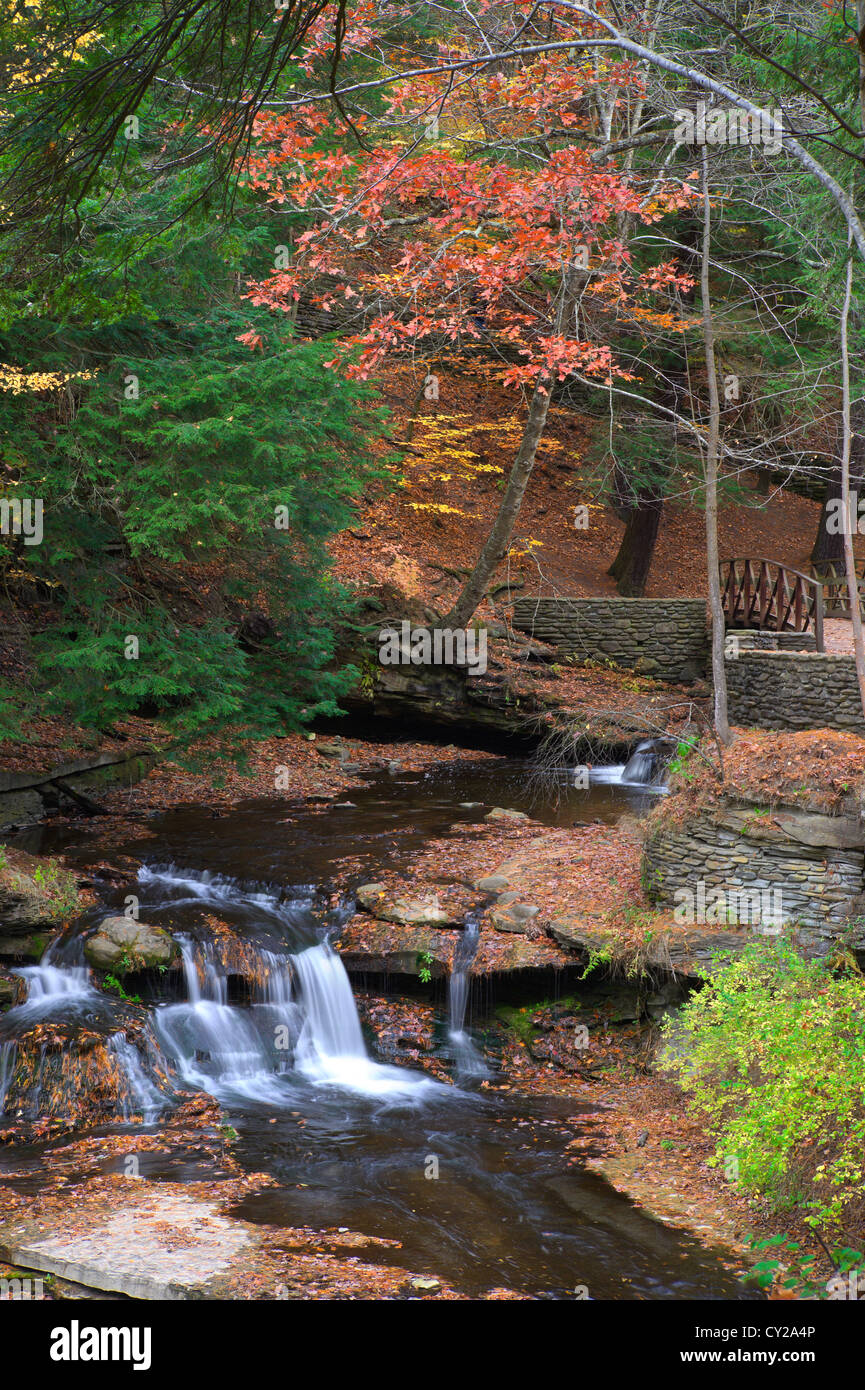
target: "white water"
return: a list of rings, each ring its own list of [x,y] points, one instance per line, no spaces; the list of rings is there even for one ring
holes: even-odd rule
[[[158,1051],[162,1069],[174,1069],[182,1083],[226,1101],[245,1100],[280,1108],[296,1103],[298,1082],[339,1088],[389,1103],[415,1103],[431,1092],[450,1095],[450,1089],[419,1072],[375,1063],[367,1054],[350,982],[340,958],[326,942],[292,954],[251,945],[246,949],[257,965],[250,1004],[231,1004],[228,997],[230,966],[221,958],[219,942],[179,938],[187,998],[183,1002],[158,1006],[153,1013],[153,1035],[146,1043]],[[275,924],[307,939],[316,928],[309,911],[314,891],[301,889],[287,904],[275,893],[248,891],[234,881],[215,875],[141,868],[138,879],[155,891],[161,907],[194,902],[241,910],[248,923],[261,923],[272,933]],[[51,947],[40,965],[19,970],[29,986],[26,1001],[5,1015],[4,1023],[22,1031],[48,1014],[97,1013],[110,1008],[110,999],[94,986],[78,942],[72,964],[53,963]],[[124,1119],[140,1113],[148,1123],[166,1101],[148,1076],[139,1049],[119,1031],[108,1037],[108,1049],[118,1062],[127,1090],[120,1103]],[[0,1113],[15,1061],[15,1041],[0,1044]]]
[[[119,1032],[108,1039],[108,1052],[116,1057],[127,1086],[127,1094],[121,1098],[121,1118],[128,1122],[140,1115],[145,1124],[153,1123],[166,1103],[166,1099],[152,1083],[144,1070],[138,1051],[128,1040],[123,1033]]]
[[[99,997],[99,993],[91,983],[90,972],[86,966],[72,966],[68,967],[44,963],[37,966],[20,968],[16,973],[25,979],[28,987],[27,998],[19,1007],[22,1011],[22,1018],[27,1015],[33,1016],[55,1010],[59,1004]],[[45,957],[46,962],[50,951],[50,946]]]
[[[253,1002],[247,1007],[228,1003],[228,975],[213,944],[181,941],[187,1002],[156,1009],[156,1031],[184,1082],[226,1100],[245,1099],[282,1107],[295,1103],[297,1078],[317,1085],[339,1087],[368,1097],[415,1102],[430,1090],[449,1091],[419,1072],[377,1064],[368,1057],[349,979],[339,957],[328,944],[317,944],[289,955],[255,945],[248,948],[258,959],[263,984],[254,986]],[[314,886],[295,887],[290,898],[272,890],[253,890],[225,876],[165,867],[139,869],[139,879],[172,908],[190,902],[206,902],[242,915],[245,929],[263,927],[272,935],[276,923],[281,937],[308,939],[317,932],[311,909],[315,898]]]
[[[465,1019],[469,994],[469,970],[476,953],[479,936],[479,922],[470,916],[466,921],[456,947],[448,988],[449,1039],[459,1075],[464,1077],[489,1075],[489,1070],[465,1028]]]
[[[589,776],[590,782],[595,783],[638,787],[645,791],[666,791],[660,780],[660,772],[655,740],[644,740],[639,744],[627,763],[602,767],[592,767]]]
[[[110,999],[93,985],[88,967],[80,964],[54,964],[52,958],[56,951],[56,943],[50,944],[40,965],[21,968],[15,972],[27,983],[27,996],[23,1002],[6,1013],[3,1026],[22,1032],[51,1015],[60,1017],[86,1012],[93,1016],[110,1007]],[[121,1080],[120,1093],[120,1119],[129,1120],[140,1116],[149,1124],[165,1106],[166,1098],[148,1078],[138,1050],[120,1030],[107,1038],[107,1050],[117,1061]],[[2,1114],[17,1055],[17,1044],[13,1039],[0,1044],[0,1116]]]
[[[256,1007],[241,1009],[227,1003],[227,974],[217,961],[212,946],[181,939],[181,945],[187,1002],[157,1008],[155,1019],[156,1032],[166,1053],[171,1057],[184,1083],[219,1096],[235,1093],[250,1099],[280,1103],[284,1100],[276,1079],[283,1034],[276,1030],[282,1027],[287,1041],[297,1031],[293,1007],[282,982],[275,998],[265,998],[265,1016],[258,1017]],[[272,975],[264,989],[267,996]]]
[[[17,1054],[17,1046],[14,1041],[0,1042],[0,1115],[2,1115],[7,1091],[12,1078]]]
[[[445,1091],[444,1087],[419,1073],[376,1063],[368,1057],[348,976],[340,959],[326,943],[306,950],[293,958],[305,1017],[296,1052],[296,1063],[299,1070],[317,1085],[334,1084],[369,1096],[416,1099],[426,1090]]]

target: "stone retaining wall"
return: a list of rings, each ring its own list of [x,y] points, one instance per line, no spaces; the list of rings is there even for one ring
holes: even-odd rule
[[[852,920],[865,914],[865,830],[854,817],[833,817],[794,810],[770,810],[764,807],[737,805],[707,812],[680,826],[662,820],[650,829],[643,849],[643,869],[649,896],[657,905],[674,909],[692,901],[696,907],[718,901],[716,890],[723,890],[728,911],[714,917],[707,911],[702,919],[716,925],[753,926],[753,908],[758,894],[763,905],[781,908],[780,923],[809,928],[813,948],[822,955]],[[856,925],[853,944],[865,949],[865,930]]]
[[[739,726],[782,730],[826,727],[865,734],[854,656],[819,653],[800,653],[740,650],[738,658],[728,658],[726,663],[730,722]]]
[[[701,599],[557,598],[519,598],[514,605],[514,626],[556,646],[563,652],[595,661],[613,661],[616,665],[660,680],[691,681],[705,673],[708,653],[706,606]]]

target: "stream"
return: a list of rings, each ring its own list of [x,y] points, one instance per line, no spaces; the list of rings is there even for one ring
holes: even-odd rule
[[[721,1261],[692,1238],[655,1222],[592,1173],[566,1163],[563,1146],[578,1133],[586,1108],[569,1098],[487,1090],[481,1083],[495,1074],[495,1056],[484,1048],[484,1019],[473,1015],[469,973],[478,927],[467,921],[438,1023],[440,1054],[453,1066],[454,1086],[421,1072],[376,1061],[365,1039],[348,975],[331,945],[354,904],[331,889],[340,862],[350,855],[356,885],[403,863],[418,845],[479,820],[492,804],[523,809],[548,825],[613,822],[625,811],[640,814],[653,793],[606,776],[587,789],[576,788],[565,769],[541,786],[518,758],[447,764],[431,772],[376,775],[326,808],[267,800],[242,803],[225,814],[190,805],[146,817],[142,835],[93,825],[39,826],[16,835],[14,843],[37,854],[61,854],[81,871],[101,858],[127,854],[142,862],[136,885],[105,888],[97,918],[119,910],[128,891],[139,896],[141,920],[169,926],[182,945],[183,971],[171,995],[150,1000],[149,1041],[183,1088],[216,1096],[238,1137],[232,1149],[243,1169],[269,1172],[280,1184],[247,1198],[234,1210],[246,1220],[286,1226],[339,1226],[401,1241],[399,1263],[429,1271],[475,1297],[497,1287],[544,1298],[645,1299],[724,1299],[749,1297]],[[0,1019],[0,1105],[16,1029],[38,1016],[97,1018],[104,997],[88,976],[79,935],[53,945],[42,964],[24,969],[29,998]],[[110,1045],[128,1049],[129,1108],[155,1126],[172,1101],[141,1069],[136,1051],[118,1037]],[[193,1164],[142,1151],[141,1175],[175,1181],[209,1177]],[[212,931],[213,920],[226,925],[244,953],[244,970],[229,965]],[[46,1145],[14,1149],[14,1168],[36,1182]],[[0,1181],[13,1160],[0,1149]]]

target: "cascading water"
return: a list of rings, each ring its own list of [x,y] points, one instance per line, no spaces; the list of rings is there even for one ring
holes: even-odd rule
[[[16,972],[26,981],[28,988],[26,1000],[20,1007],[25,1015],[33,1016],[54,1011],[65,1004],[100,997],[98,992],[91,983],[89,969],[85,966],[70,966],[54,965],[48,962],[50,947],[41,965],[30,967],[23,967]]]
[[[654,780],[657,766],[657,756],[655,743],[651,740],[646,740],[641,742],[624,767],[621,780],[625,783],[636,784],[648,784]]]
[[[3,1016],[0,1046],[0,1112],[2,1116],[19,1057],[27,1056],[25,1040],[46,1021],[86,1025],[91,1032],[104,1033],[105,1054],[116,1083],[116,1117],[127,1121],[141,1118],[146,1124],[154,1120],[167,1103],[167,1085],[163,1091],[148,1077],[141,1052],[116,1025],[117,1001],[95,987],[84,961],[81,939],[65,948],[51,942],[40,965],[21,968],[15,972],[27,983],[27,997]],[[57,1098],[56,1086],[63,1082],[62,1071],[53,1064],[48,1048],[37,1043],[36,1051],[30,1046],[25,1090],[19,1097],[19,1106],[35,1116],[41,1113],[46,1090]],[[137,1031],[139,1046],[157,1065],[162,1062],[148,1027]],[[65,1096],[69,1105],[74,1104],[72,1092]]]
[[[296,1013],[284,975],[289,965],[286,957],[279,966],[272,956],[261,998],[262,1009],[256,1004],[245,1010],[227,1003],[227,973],[217,960],[212,947],[184,939],[180,942],[188,1001],[156,1010],[155,1027],[161,1043],[185,1083],[224,1098],[233,1094],[253,1100],[281,1104],[286,1098],[277,1081],[282,1052],[297,1032]]]
[[[137,1050],[122,1033],[117,1033],[108,1040],[107,1048],[110,1056],[116,1058],[126,1084],[120,1096],[120,1117],[128,1122],[140,1116],[145,1124],[151,1124],[165,1107],[166,1099],[148,1077]]]
[[[328,944],[324,942],[293,957],[305,1016],[296,1051],[296,1064],[301,1073],[316,1084],[335,1084],[369,1096],[413,1099],[430,1090],[443,1091],[441,1085],[409,1070],[375,1063],[368,1057],[349,980],[342,962]]]
[[[416,1072],[375,1063],[368,1057],[348,976],[339,957],[325,941],[293,953],[281,953],[249,941],[201,942],[188,937],[180,939],[187,1001],[157,1008],[154,1022],[161,1045],[185,1083],[226,1100],[239,1099],[279,1106],[292,1105],[298,1080],[339,1086],[370,1097],[417,1100],[430,1088],[445,1089]],[[319,934],[311,914],[312,889],[284,903],[274,892],[246,891],[236,881],[166,869],[140,871],[141,882],[157,886],[161,901],[176,908],[178,899],[215,901],[243,912],[245,929],[259,924],[272,935],[278,923],[283,935],[310,939]],[[228,1002],[228,974],[242,973],[250,985],[252,999],[248,1007]],[[244,969],[231,972],[229,955],[242,955]]]
[[[479,938],[479,923],[476,917],[468,916],[457,942],[448,987],[448,1011],[449,1021],[448,1034],[458,1072],[461,1076],[488,1076],[489,1071],[465,1029],[465,1021],[469,992],[469,971],[477,949]]]
[[[662,741],[651,739],[641,741],[626,764],[611,765],[606,767],[595,767],[591,769],[590,781],[594,783],[612,783],[624,786],[639,787],[645,790],[663,791],[659,753]]]

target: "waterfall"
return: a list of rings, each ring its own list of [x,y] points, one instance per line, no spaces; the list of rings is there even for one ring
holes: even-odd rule
[[[438,1085],[412,1071],[375,1064],[367,1055],[353,994],[342,962],[329,945],[322,944],[293,955],[283,955],[246,944],[247,955],[256,961],[252,1004],[247,1008],[227,1002],[227,971],[220,962],[213,944],[180,940],[188,1000],[182,1003],[162,1006],[156,1011],[156,1028],[161,1044],[186,1083],[228,1101],[237,1097],[279,1106],[293,1104],[298,1076],[317,1085],[337,1085],[369,1096],[417,1099],[427,1089]]]
[[[628,784],[648,784],[654,780],[657,764],[656,746],[654,740],[644,740],[639,745],[623,768],[621,782]]]
[[[106,1022],[110,1028],[113,1019],[111,998],[93,985],[87,965],[54,963],[63,958],[53,942],[46,951],[39,965],[22,967],[14,972],[26,981],[26,999],[8,1011],[1,1020],[7,1040],[0,1043],[0,1111],[2,1115],[18,1052],[18,1041],[32,1028],[47,1018],[67,1019],[85,1016],[93,1023]],[[118,1114],[125,1121],[141,1115],[146,1123],[151,1122],[166,1104],[166,1097],[148,1077],[138,1048],[119,1029],[106,1037],[106,1050],[117,1062],[122,1087]],[[45,1053],[43,1049],[33,1103],[38,1111]],[[79,940],[64,953],[76,963],[84,959]],[[148,1027],[141,1036],[146,1048],[153,1048],[154,1040]]]
[[[641,741],[627,762],[623,764],[592,768],[590,774],[590,783],[613,784],[634,787],[640,787],[647,791],[663,792],[665,790],[661,778],[661,766],[659,758],[659,750],[664,744],[663,740],[650,739]]]
[[[341,959],[325,942],[296,955],[293,960],[297,975],[305,1017],[297,1048],[296,1061],[299,1070],[316,1084],[335,1084],[372,1097],[415,1098],[427,1090],[444,1090],[439,1084],[410,1070],[374,1063],[367,1054],[350,983]]]
[[[89,969],[85,966],[66,967],[43,963],[37,966],[23,967],[15,972],[27,981],[28,989],[25,1004],[18,1006],[32,1014],[50,1011],[61,1003],[100,997],[98,992],[91,983]]]
[[[465,1030],[465,1018],[469,993],[469,971],[477,950],[479,935],[479,923],[476,917],[468,916],[455,948],[448,988],[448,1034],[458,1073],[463,1076],[487,1076],[489,1072],[470,1036]]]
[[[203,945],[182,937],[180,941],[187,994],[186,1002],[158,1007],[155,1017],[157,1034],[163,1047],[173,1061],[182,1079],[189,1085],[222,1097],[234,1092],[252,1100],[283,1102],[276,1078],[280,1051],[297,1032],[295,1009],[290,1000],[290,986],[283,980],[276,991],[263,987],[264,1016],[259,1018],[256,1005],[246,1010],[227,1003],[227,971],[220,965],[211,942]],[[281,975],[288,972],[288,957],[278,963],[270,952],[270,970]]]
[[[359,1020],[348,976],[340,959],[329,946],[321,945],[299,954],[294,959],[306,1012],[306,1019],[299,1049],[301,1056],[315,1055],[322,1058],[367,1058]]]
[[[118,1032],[108,1040],[108,1052],[117,1059],[127,1087],[127,1093],[121,1098],[120,1111],[121,1118],[128,1122],[140,1115],[145,1124],[150,1124],[156,1119],[166,1103],[165,1098],[147,1076],[137,1050],[122,1033]]]
[[[351,986],[342,962],[327,942],[301,947],[322,934],[313,912],[315,889],[305,886],[289,897],[279,891],[246,890],[236,880],[168,868],[139,870],[139,879],[157,899],[150,911],[189,902],[207,906],[217,904],[241,917],[245,930],[220,932],[205,941],[178,935],[186,994],[184,1001],[155,1007],[148,1030],[132,1040],[117,1025],[117,1002],[93,985],[80,940],[47,952],[41,964],[18,971],[28,984],[27,999],[4,1015],[0,1057],[0,1104],[7,1093],[15,1065],[17,1039],[46,1016],[103,1020],[108,1051],[118,1064],[122,1085],[118,1109],[124,1120],[140,1115],[149,1123],[165,1103],[161,1089],[148,1076],[148,1056],[158,1063],[156,1077],[172,1070],[190,1088],[205,1091],[228,1103],[250,1101],[273,1108],[296,1104],[299,1086],[334,1086],[379,1100],[416,1102],[431,1091],[449,1095],[449,1089],[416,1071],[375,1063],[367,1054]],[[229,978],[242,977],[249,991],[248,1003],[229,1002]],[[268,946],[250,938],[248,928],[267,934]],[[273,943],[289,938],[295,951],[273,949]]]

